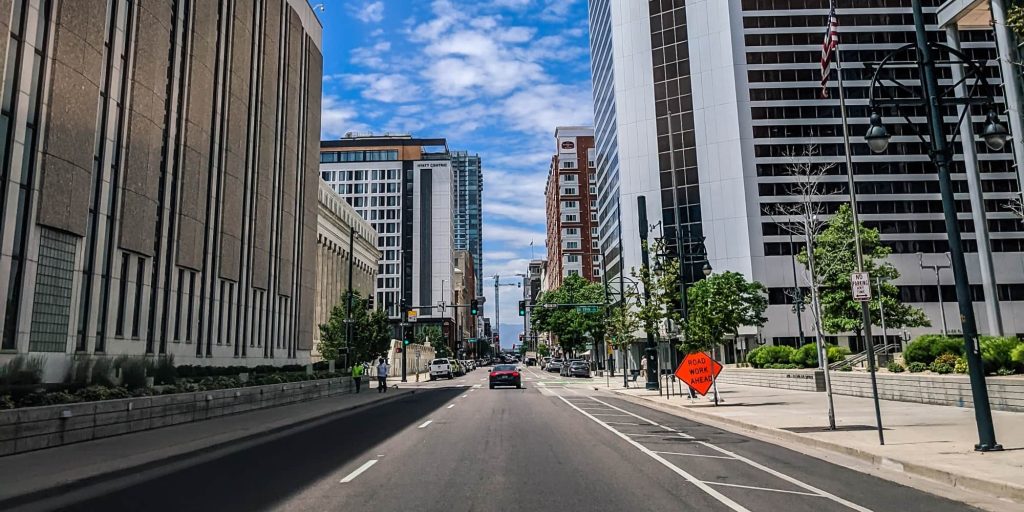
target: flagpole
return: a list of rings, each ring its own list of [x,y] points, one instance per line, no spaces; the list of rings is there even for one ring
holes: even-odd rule
[[[856,200],[856,193],[847,112],[843,82],[842,65],[839,46],[837,44],[833,51],[836,68],[837,82],[842,123],[851,213],[852,217],[857,271],[864,272],[862,242],[860,234],[859,217]],[[876,377],[874,345],[871,328],[870,306],[868,301],[861,301],[863,331],[866,341],[868,370],[870,374],[879,440],[881,445],[885,445],[879,402]],[[831,13],[835,12],[834,2],[831,6]],[[828,19],[828,24],[831,31],[832,20]],[[827,376],[827,356],[825,370]]]

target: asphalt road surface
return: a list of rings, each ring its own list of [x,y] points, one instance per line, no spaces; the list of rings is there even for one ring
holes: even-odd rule
[[[488,389],[484,368],[454,380],[420,384],[420,391],[408,397],[281,436],[86,500],[63,510],[90,511],[435,511],[657,511],[680,510],[721,511],[862,511],[938,512],[972,510],[973,508],[766,443],[649,409],[588,388],[582,382],[528,369],[524,389]]]

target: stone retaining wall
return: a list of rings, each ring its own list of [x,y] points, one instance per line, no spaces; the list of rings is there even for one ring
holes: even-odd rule
[[[724,368],[717,379],[719,383],[747,385],[803,391],[824,391],[824,373],[819,370],[787,370],[765,369],[735,368]]]
[[[209,391],[26,408],[0,411],[0,456],[190,422],[258,409],[283,405],[351,392],[354,386],[351,377],[338,378]]]
[[[876,377],[880,399],[966,407],[973,407],[973,402],[969,377],[964,375],[895,374],[883,372],[878,372]],[[1024,379],[1012,377],[990,377],[986,381],[991,408],[996,410],[1024,412]],[[865,372],[830,372],[831,382],[835,394],[865,397],[872,397],[870,375]]]
[[[880,399],[963,407],[973,407],[969,376],[964,375],[900,374],[877,372],[877,381]],[[724,384],[734,384],[807,391],[824,391],[824,374],[819,370],[780,370],[737,368],[724,368],[717,381]],[[990,377],[986,381],[991,407],[996,410],[1024,412],[1024,378],[1014,377]],[[870,375],[865,372],[851,372],[831,371],[830,376],[834,394],[863,397],[872,397]]]

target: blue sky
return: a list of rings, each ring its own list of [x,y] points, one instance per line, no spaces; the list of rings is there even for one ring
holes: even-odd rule
[[[323,12],[316,10],[323,25],[324,69],[322,137],[337,138],[348,132],[402,132],[424,137],[447,137],[450,149],[480,154],[484,167],[484,274],[510,276],[502,282],[515,282],[514,272],[524,272],[531,255],[530,241],[534,242],[533,256],[544,257],[544,186],[550,159],[555,150],[553,132],[556,125],[592,124],[592,112],[586,0],[325,0]],[[501,288],[503,348],[523,330],[515,307],[523,291],[514,287]],[[493,280],[487,277],[484,284],[487,316],[493,317]]]

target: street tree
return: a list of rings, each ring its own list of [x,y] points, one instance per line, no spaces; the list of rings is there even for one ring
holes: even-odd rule
[[[584,312],[569,304],[602,304],[604,300],[604,291],[599,283],[592,283],[577,275],[567,276],[561,286],[556,289],[547,291],[538,296],[537,305],[531,309],[531,323],[534,330],[550,333],[558,338],[558,342],[564,352],[571,354],[586,346],[587,342],[603,338],[606,318],[601,307],[595,312]],[[554,307],[544,307],[550,304]]]
[[[741,273],[727,271],[714,274],[691,285],[687,291],[688,306],[687,317],[681,324],[685,336],[678,349],[687,353],[708,351],[722,344],[728,335],[737,335],[741,326],[763,326],[767,319],[764,314],[767,308],[767,300],[766,289],[761,283],[747,280]]]
[[[391,339],[391,332],[386,313],[379,309],[369,310],[367,300],[354,293],[349,302],[347,292],[339,303],[333,307],[327,322],[319,326],[321,337],[317,347],[325,360],[337,360],[347,347],[351,362],[369,361],[386,352]],[[347,322],[351,318],[352,324],[352,340],[348,340]],[[348,307],[351,302],[352,310],[349,316]]]
[[[854,332],[860,338],[863,328],[861,303],[853,300],[850,278],[852,272],[856,272],[856,263],[852,213],[848,204],[843,204],[815,239],[813,256],[821,282],[822,328],[828,333]],[[860,225],[860,232],[863,254],[863,270],[870,274],[872,281],[881,277],[881,301],[885,309],[884,314],[887,327],[895,328],[931,326],[930,322],[922,310],[910,305],[903,304],[899,297],[899,289],[890,282],[899,277],[899,273],[893,265],[885,261],[892,249],[880,243],[879,231]],[[881,319],[878,298],[869,302],[872,319]],[[801,263],[807,264],[808,255],[805,249],[799,256]]]
[[[635,307],[635,294],[627,294],[624,302],[610,306],[606,322],[606,338],[609,345],[615,348],[622,349],[629,346],[635,338],[637,332],[642,326]]]
[[[665,333],[665,328],[668,322],[679,323],[681,315],[676,306],[679,295],[680,262],[678,258],[666,252],[664,242],[656,239],[653,243],[641,242],[647,245],[653,263],[649,266],[643,266],[631,269],[631,274],[639,283],[640,287],[625,291],[627,303],[635,304],[634,308],[626,308],[634,311],[636,322],[645,332],[656,335]],[[627,326],[631,326],[630,313],[626,313],[618,321]]]
[[[538,353],[540,357],[546,357],[550,356],[551,351],[549,346],[543,342],[538,345]]]
[[[435,357],[450,357],[451,353],[446,342],[443,338],[443,333],[441,328],[436,325],[424,325],[417,328],[415,339],[416,343],[426,345],[428,342],[435,352]]]

